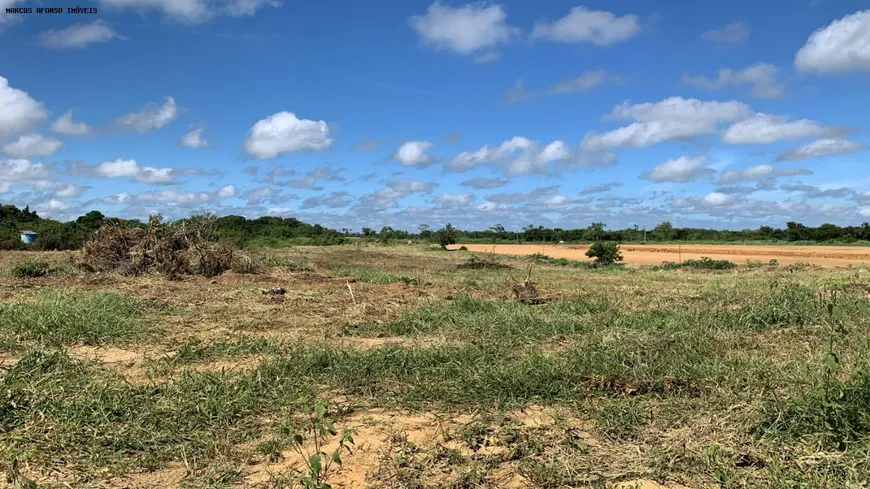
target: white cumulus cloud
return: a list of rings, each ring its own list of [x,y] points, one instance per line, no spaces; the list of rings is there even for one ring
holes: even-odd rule
[[[83,48],[91,44],[103,43],[113,39],[117,39],[126,40],[127,38],[118,34],[102,20],[97,20],[93,22],[71,25],[62,29],[56,29],[45,31],[39,35],[39,43],[45,47],[56,49],[78,49]]]
[[[136,161],[132,159],[117,159],[115,160],[102,162],[94,167],[79,166],[73,168],[73,173],[84,175],[91,175],[108,178],[129,178],[136,181],[144,183],[165,185],[174,184],[179,171],[172,168],[162,168],[141,165]]]
[[[315,151],[322,150],[330,146],[333,141],[329,136],[329,129],[326,121],[317,121],[297,118],[294,113],[282,111],[260,120],[252,126],[244,143],[245,151],[251,156],[258,159],[269,159],[274,158],[282,154],[300,151]]]
[[[648,172],[642,173],[641,178],[657,183],[670,182],[685,183],[702,177],[711,175],[715,171],[706,167],[707,160],[707,156],[700,156],[694,157],[682,156],[678,158],[665,161],[656,165]]]
[[[4,145],[2,149],[5,154],[15,158],[26,158],[36,156],[47,156],[52,154],[61,148],[63,144],[61,141],[51,138],[47,138],[39,134],[29,134],[20,136],[16,141]]]
[[[776,169],[771,165],[765,164],[747,167],[746,169],[722,171],[718,184],[730,184],[738,182],[762,182],[773,178],[803,175],[809,175],[813,173],[812,171],[798,168],[786,168]]]
[[[670,140],[681,140],[716,132],[719,123],[739,121],[751,117],[754,113],[751,108],[742,102],[734,101],[721,102],[715,101],[703,101],[693,98],[672,97],[653,103],[631,104],[628,100],[617,106],[603,119],[618,120],[636,120],[633,124],[603,133],[588,132],[581,142],[581,148],[588,151],[597,151],[605,148],[622,146],[640,148],[646,147]]]
[[[785,161],[805,159],[821,157],[839,154],[845,154],[857,152],[866,149],[866,146],[860,143],[840,138],[824,138],[809,143],[789,151],[784,152],[777,156],[776,161]]]
[[[146,107],[139,111],[126,114],[115,119],[113,123],[115,127],[121,130],[130,130],[141,133],[146,133],[154,131],[163,127],[173,121],[178,115],[179,111],[174,98],[168,95],[164,100],[162,104]]]
[[[797,139],[807,137],[816,137],[831,133],[832,129],[826,128],[814,121],[806,119],[790,121],[785,117],[759,113],[749,119],[735,123],[728,128],[722,136],[723,142],[730,144],[768,144],[784,140]]]
[[[28,130],[48,117],[48,113],[42,103],[34,99],[25,91],[12,87],[7,79],[0,75],[0,139],[11,133],[23,132]]]
[[[227,185],[218,190],[216,196],[222,199],[233,197],[237,195],[237,188],[233,185]]]
[[[573,7],[566,16],[552,22],[539,21],[535,24],[532,34],[532,38],[545,39],[558,42],[569,43],[591,42],[596,45],[603,46],[615,44],[629,39],[637,35],[642,30],[637,16],[630,14],[619,17],[608,11],[592,10],[582,7]]]
[[[432,161],[431,157],[426,153],[434,144],[427,141],[409,141],[402,144],[395,153],[393,157],[403,165],[411,167],[425,165]]]
[[[805,44],[796,54],[794,60],[794,67],[801,72],[814,72],[822,74],[835,74],[859,71],[870,71],[870,10],[863,10],[844,17],[833,22],[827,26],[819,29],[812,33]]]
[[[52,123],[51,128],[56,133],[68,135],[84,135],[91,132],[91,128],[84,122],[74,122],[72,119],[72,110],[69,110]]]
[[[116,9],[128,9],[142,12],[153,10],[162,12],[166,17],[185,24],[197,24],[209,21],[219,16],[238,17],[254,15],[260,9],[267,6],[279,7],[284,3],[279,0],[222,0],[218,1],[212,0],[99,0],[101,6]]]
[[[8,192],[13,184],[26,184],[35,185],[45,181],[49,178],[51,172],[49,166],[43,163],[36,163],[26,159],[9,159],[11,160],[0,161],[0,193]]]
[[[506,12],[501,5],[471,4],[459,7],[448,6],[436,1],[429,6],[425,14],[411,17],[408,22],[425,44],[438,49],[444,49],[463,55],[479,55],[481,62],[490,61],[498,57],[493,51],[498,45],[508,43],[520,31],[506,23]]]
[[[475,200],[475,196],[472,194],[442,194],[433,199],[433,202],[445,207],[460,207],[468,205]]]
[[[785,94],[785,88],[778,80],[778,68],[770,64],[764,63],[757,63],[742,70],[735,70],[728,68],[721,68],[718,72],[717,77],[712,79],[704,76],[692,76],[685,73],[681,81],[684,84],[710,90],[717,90],[729,85],[739,85],[743,84],[750,85],[750,94],[756,98],[769,99],[782,98]]]
[[[710,192],[703,199],[705,203],[714,206],[721,206],[726,204],[732,200],[732,196],[719,192]]]
[[[446,167],[451,171],[462,172],[481,165],[494,165],[508,176],[516,176],[535,173],[542,174],[548,172],[548,164],[556,162],[566,162],[571,154],[564,142],[559,140],[554,141],[542,147],[536,142],[521,136],[517,136],[505,141],[495,148],[486,145],[475,151],[465,151],[454,157]]]
[[[179,143],[181,146],[190,148],[199,149],[208,146],[208,142],[203,135],[205,128],[203,127],[197,127],[184,134]]]

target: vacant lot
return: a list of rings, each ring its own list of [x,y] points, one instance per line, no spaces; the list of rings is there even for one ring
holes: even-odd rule
[[[621,246],[625,264],[658,265],[665,261],[675,262],[688,259],[699,259],[703,257],[728,260],[741,264],[751,261],[767,261],[775,259],[784,264],[803,262],[821,266],[841,266],[870,264],[870,247],[850,246],[761,246],[692,244],[676,245],[663,245],[659,244],[637,245],[625,244]],[[555,258],[563,258],[575,260],[587,260],[585,254],[587,247],[580,245],[533,245],[529,244],[515,245],[499,245],[465,244],[471,252],[494,252],[498,254],[517,255],[528,255],[536,253],[542,253]]]
[[[40,487],[164,488],[169,487],[297,487],[304,460],[321,467],[321,475],[337,488],[616,487],[865,487],[870,462],[870,269],[787,266],[787,255],[768,255],[784,265],[741,266],[725,271],[639,267],[593,269],[519,257],[488,257],[409,246],[384,247],[372,245],[266,251],[256,257],[264,266],[258,273],[182,278],[83,273],[72,267],[69,254],[0,253],[0,467],[15,484],[33,481]],[[305,413],[319,400],[325,401],[338,436],[325,435],[326,453],[335,448],[343,429],[354,429],[352,449],[324,473],[325,458],[313,458],[312,423]],[[262,293],[280,286],[284,294]]]

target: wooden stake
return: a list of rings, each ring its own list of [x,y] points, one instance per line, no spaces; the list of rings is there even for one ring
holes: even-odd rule
[[[349,281],[346,280],[346,284],[351,296],[353,302],[356,306],[357,303],[355,299],[353,291]]]

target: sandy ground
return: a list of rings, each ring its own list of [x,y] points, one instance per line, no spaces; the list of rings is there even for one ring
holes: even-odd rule
[[[827,267],[870,264],[870,247],[848,246],[766,246],[685,244],[681,245],[662,245],[654,244],[642,245],[622,244],[621,248],[626,264],[656,265],[666,261],[675,262],[688,259],[698,259],[705,256],[714,259],[726,259],[741,265],[748,260],[767,262],[771,259],[776,259],[782,264],[789,264],[797,262],[806,262],[814,265]],[[551,257],[578,260],[589,260],[585,255],[587,245],[507,245],[463,244],[471,252],[492,252],[509,255],[525,255],[541,253]]]

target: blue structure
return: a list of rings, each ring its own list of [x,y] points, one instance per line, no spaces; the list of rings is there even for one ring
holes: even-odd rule
[[[33,231],[22,231],[21,230],[20,235],[22,242],[23,242],[27,244],[31,243],[36,239],[37,235],[37,233]]]

